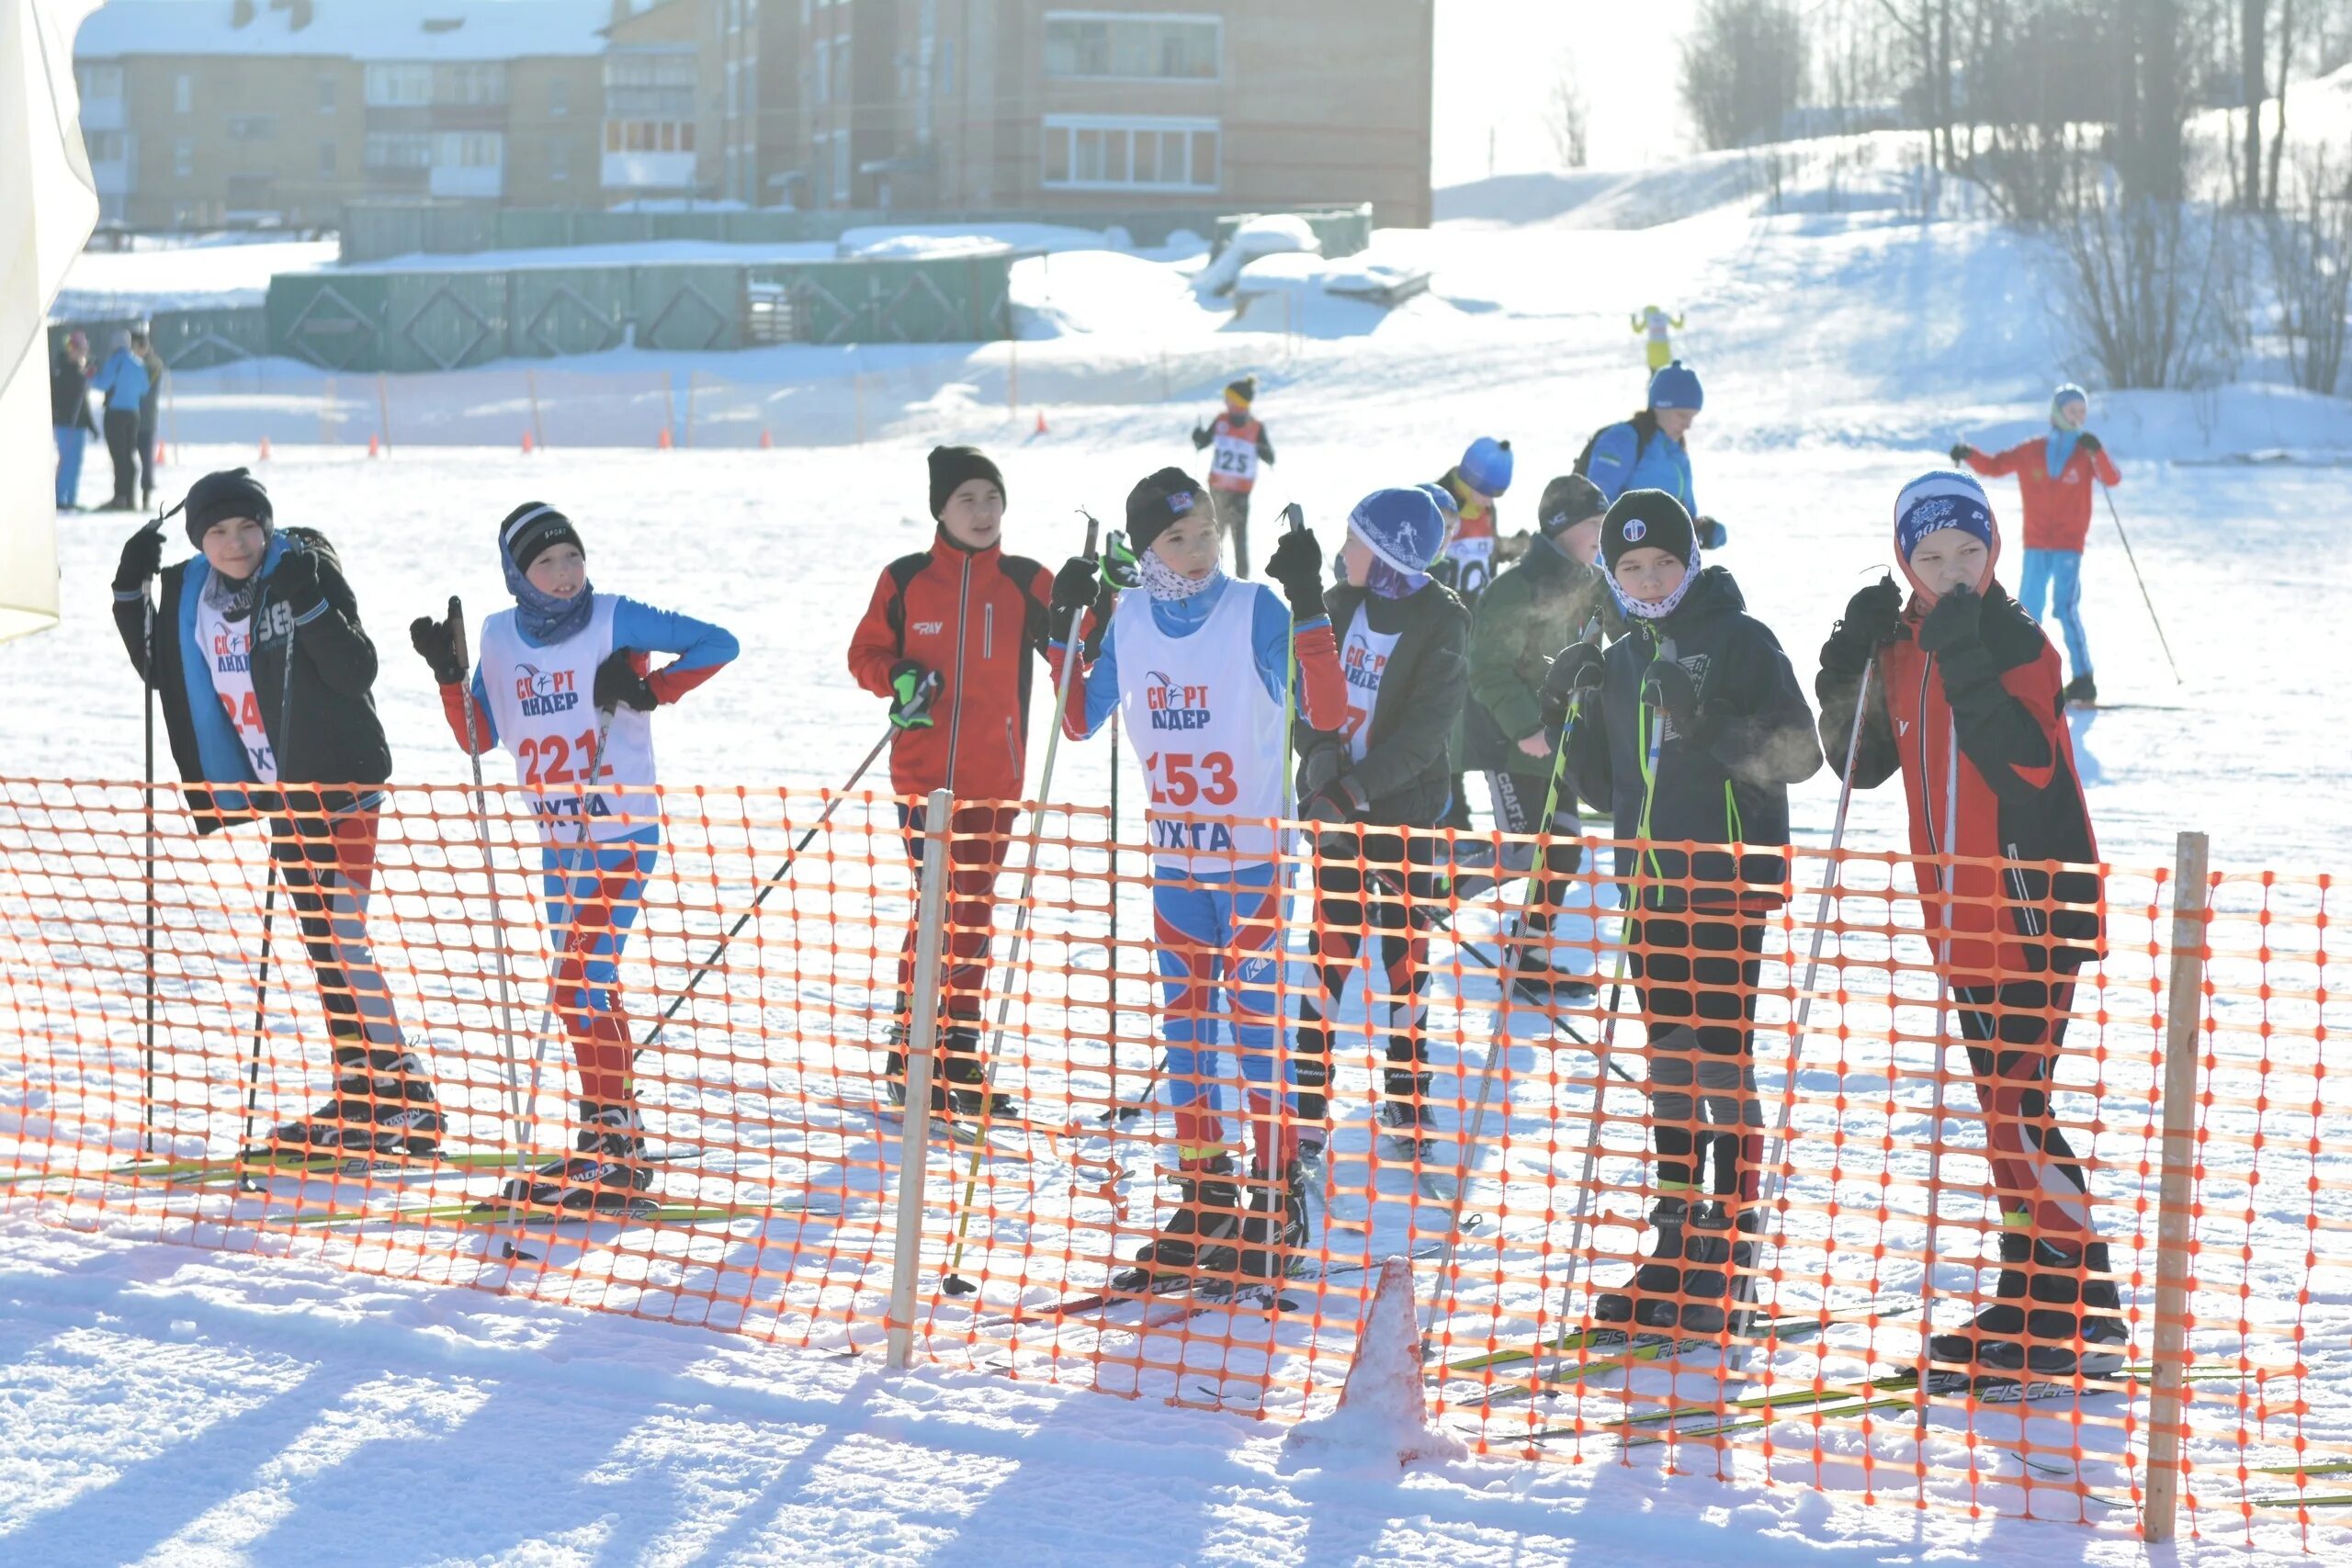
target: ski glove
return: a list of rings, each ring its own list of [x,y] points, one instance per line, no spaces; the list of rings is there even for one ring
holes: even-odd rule
[[[2096,434],[2086,431],[2079,434],[2076,444],[2077,449],[2087,454],[2096,455],[2103,451],[2103,444]]]
[[[444,686],[463,683],[467,671],[457,649],[459,629],[455,620],[436,621],[428,616],[420,616],[412,621],[409,631],[412,646],[426,660],[437,683]]]
[[[1981,642],[1980,626],[1984,600],[1964,586],[1946,592],[1920,625],[1916,638],[1923,652],[1939,657],[1964,650],[1969,644]]]
[[[1306,820],[1330,823],[1346,823],[1359,819],[1369,812],[1370,802],[1350,777],[1343,775],[1333,780],[1301,804],[1301,814]]]
[[[615,711],[624,705],[639,712],[650,712],[660,704],[646,677],[634,667],[629,648],[616,649],[597,667],[594,683],[594,704],[599,711]]]
[[[1717,520],[1709,515],[1696,518],[1694,531],[1697,541],[1703,549],[1712,550],[1724,547],[1727,541],[1727,529]]]
[[[1555,727],[1566,722],[1571,709],[1581,700],[1585,693],[1599,689],[1602,682],[1604,660],[1600,648],[1594,643],[1579,641],[1560,651],[1553,662],[1542,691],[1542,705],[1545,724]]]
[[[1344,772],[1350,758],[1348,749],[1343,744],[1320,744],[1305,752],[1299,764],[1296,780],[1298,798],[1307,800],[1325,790]]]
[[[1671,722],[1678,736],[1702,739],[1701,707],[1697,688],[1687,669],[1677,661],[1661,658],[1652,662],[1645,672],[1642,690],[1642,701],[1661,710]]]
[[[161,526],[150,524],[136,532],[125,542],[113,582],[113,590],[119,593],[143,592],[146,583],[160,570],[164,544]]]
[[[300,619],[324,602],[320,580],[318,558],[313,552],[298,547],[288,550],[267,578],[266,584],[271,597],[283,604]]]
[[[1102,579],[1101,562],[1089,557],[1072,556],[1055,575],[1050,600],[1051,629],[1057,635],[1066,635],[1073,616],[1094,606],[1111,592]]]
[[[1954,466],[1962,466],[1973,453],[1973,448],[1966,443],[1954,444],[1949,450],[1948,456]]]
[[[893,666],[888,676],[894,696],[889,716],[892,726],[902,730],[933,728],[935,721],[929,710],[943,683],[941,676],[911,660],[902,660]]]
[[[1894,638],[1899,624],[1903,600],[1901,591],[1890,575],[1857,592],[1850,599],[1844,615],[1822,648],[1819,658],[1822,669],[1844,676],[1858,676],[1878,649]]]
[[[1283,533],[1266,568],[1266,575],[1282,586],[1295,623],[1310,620],[1327,614],[1322,595],[1323,555],[1312,533],[1301,528]]]

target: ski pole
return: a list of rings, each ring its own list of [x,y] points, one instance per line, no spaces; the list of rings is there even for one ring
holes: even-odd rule
[[[249,1154],[254,1148],[254,1127],[257,1112],[258,1074],[265,1022],[269,970],[273,948],[274,914],[277,878],[267,869],[262,932],[262,946],[257,970],[256,993],[251,1046],[248,1061],[248,1088],[241,1154]],[[240,1171],[236,1184],[240,1191],[258,1190],[259,1183],[249,1172]]]
[[[730,925],[636,1047],[639,1055],[659,1043],[669,1022],[695,990],[701,981],[716,968],[731,943],[755,918],[770,894],[787,878],[799,855],[828,824],[847,793],[861,779],[898,732],[891,727],[881,735],[832,796],[816,821],[799,837],[774,873],[759,886],[749,908]]]
[[[145,1089],[143,1113],[145,1152],[152,1156],[155,1150],[155,1108],[157,1065],[157,992],[156,975],[159,914],[157,874],[158,843],[156,824],[153,645],[154,605],[142,581],[142,656],[141,660],[144,752],[142,779],[145,849],[144,1006]],[[164,518],[159,517],[146,526],[149,533],[160,535]]]
[[[247,1109],[240,1151],[241,1158],[252,1151],[253,1128],[257,1111],[258,1074],[263,1041],[275,900],[278,878],[275,838],[271,838],[265,873],[266,880],[263,930],[263,949],[258,966],[254,1029],[249,1056]],[[289,836],[308,864],[300,826],[294,817],[292,804],[283,785],[282,769],[276,766],[282,759],[277,749],[290,734],[291,691],[295,647],[295,625],[290,606],[287,606],[287,623],[283,643],[278,729],[270,741],[274,771],[280,773],[277,798]],[[249,1173],[241,1171],[236,1181],[240,1191],[258,1190],[260,1183]],[[256,602],[254,625],[257,630],[263,610],[281,607]],[[289,906],[295,903],[294,886],[288,880]],[[289,550],[302,547],[289,538]],[[337,969],[348,983],[348,971]]]
[[[979,1287],[960,1275],[982,1159],[994,1111],[994,1073],[1016,986],[1025,991],[1022,956],[1029,922],[1031,897],[1069,686],[1076,674],[1076,655],[1087,606],[1080,605],[1071,613],[1060,680],[1052,686],[1055,701],[1048,740],[1041,772],[1037,808],[1034,813],[1008,957],[1009,986],[1000,1003],[992,1034],[982,1062],[980,1121],[958,1213],[956,1238],[943,1281],[943,1290],[951,1296],[973,1294]],[[1100,525],[1091,515],[1087,515],[1086,558],[1096,558]]]
[[[2100,488],[2112,521],[2121,541],[2160,644],[2178,684],[2186,683],[2170,649],[2143,576],[2137,565],[2135,556],[2113,500],[2111,488],[2102,484]]]
[[[1941,1142],[1946,1103],[1946,1063],[1952,985],[1952,924],[1957,913],[1954,899],[1958,870],[1956,835],[1960,755],[1955,720],[1949,728],[1943,852],[1954,863],[1939,875],[1943,932],[1939,952],[1936,1039],[1933,1048],[1932,1106],[1928,1134],[1929,1163],[1927,1182],[1922,1260],[1919,1353],[1917,1361],[1918,1424],[1924,1429],[1930,1413],[1927,1396],[1932,1351],[1932,1316],[1937,1254],[1937,1224],[1940,1185]]]

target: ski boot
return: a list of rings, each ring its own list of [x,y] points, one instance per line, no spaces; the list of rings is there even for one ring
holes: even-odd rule
[[[1513,988],[1520,998],[1536,1007],[1585,1006],[1594,1001],[1599,987],[1589,978],[1557,967],[1553,964],[1547,946],[1538,942],[1523,947],[1512,973]]]
[[[1743,1209],[1735,1222],[1724,1201],[1713,1199],[1695,1203],[1690,1211],[1683,1256],[1688,1266],[1682,1272],[1683,1301],[1678,1316],[1682,1334],[1702,1338],[1747,1332],[1754,1321],[1755,1269],[1762,1214]]]
[[[933,1108],[961,1121],[1018,1122],[1023,1119],[1023,1107],[1008,1093],[989,1091],[987,1071],[980,1055],[979,1032],[976,1024],[958,1022],[947,1025],[941,1034],[943,1086],[934,1086]],[[935,1090],[940,1087],[945,1089],[944,1100]]]
[[[892,1020],[884,1029],[886,1050],[883,1092],[886,1103],[891,1109],[903,1110],[907,1102],[907,1065],[906,1049],[910,1034],[910,1023],[902,998],[894,1009]]]
[[[2000,1237],[2001,1269],[1996,1280],[1995,1300],[1960,1331],[1930,1337],[1931,1393],[1972,1387],[1983,1397],[2030,1397],[2035,1384],[2114,1378],[2123,1370],[2129,1339],[2105,1242],[2091,1242],[2078,1249],[2007,1230]]]
[[[444,1125],[429,1079],[418,1056],[404,1050],[340,1046],[334,1055],[338,1070],[334,1095],[305,1117],[273,1128],[265,1141],[267,1151],[298,1156],[354,1157],[429,1156],[436,1151]]]
[[[1389,1065],[1384,1068],[1383,1097],[1375,1107],[1375,1117],[1390,1137],[1418,1145],[1428,1142],[1433,1128],[1433,1116],[1427,1102],[1433,1075],[1404,1065]]]
[[[1237,1271],[1243,1208],[1229,1160],[1221,1154],[1203,1166],[1177,1172],[1178,1207],[1155,1236],[1137,1252],[1130,1267],[1113,1276],[1113,1290],[1130,1293],[1161,1291],[1191,1283],[1196,1274],[1230,1276]]]
[[[1595,1297],[1593,1318],[1610,1331],[1596,1330],[1587,1340],[1595,1346],[1621,1342],[1633,1333],[1670,1334],[1679,1329],[1684,1293],[1690,1204],[1679,1195],[1663,1195],[1657,1200],[1648,1217],[1654,1239],[1649,1258],[1639,1265],[1628,1287]]]
[[[1302,1255],[1311,1239],[1305,1163],[1295,1157],[1286,1162],[1280,1174],[1258,1172],[1251,1179],[1248,1211],[1241,1220],[1238,1271],[1243,1280],[1277,1280],[1286,1276],[1294,1259]]]
[[[583,1100],[581,1103],[581,1122],[572,1156],[540,1166],[529,1179],[508,1179],[495,1201],[479,1206],[485,1211],[510,1204],[577,1213],[627,1211],[638,1206],[639,1194],[652,1187],[653,1172],[644,1161],[645,1149],[641,1114],[633,1103],[603,1104]]]
[[[2089,673],[2081,673],[2073,678],[2062,691],[2062,699],[2068,706],[2095,707],[2098,705],[2095,681]]]

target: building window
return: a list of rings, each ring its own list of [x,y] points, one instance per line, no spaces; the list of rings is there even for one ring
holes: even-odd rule
[[[186,179],[193,178],[195,166],[194,139],[184,137],[175,138],[173,145],[174,173],[175,178]]]
[[[503,166],[503,135],[494,132],[444,132],[435,135],[433,166],[443,168],[493,169]]]
[[[316,79],[317,110],[320,115],[332,115],[337,110],[338,85],[336,79],[331,76],[322,76]]]
[[[1047,188],[1213,191],[1218,188],[1220,129],[1217,120],[1163,117],[1114,117],[1052,115],[1043,119],[1044,184]]]
[[[119,130],[85,130],[85,152],[88,162],[94,164],[121,163],[125,160],[126,145],[124,133]]]
[[[78,90],[84,101],[119,99],[123,92],[123,70],[121,66],[110,64],[80,65],[76,69]]]
[[[571,105],[570,82],[568,78],[558,77],[551,80],[548,86],[548,111],[551,118],[563,118],[569,115]]]
[[[495,106],[506,103],[505,64],[494,62],[442,65],[433,68],[431,100],[437,104],[469,106]]]
[[[1049,78],[1076,79],[1212,81],[1219,76],[1222,21],[1215,16],[1136,17],[1113,13],[1048,12],[1045,19],[1045,71]]]
[[[318,174],[320,178],[331,180],[336,178],[339,173],[337,143],[332,141],[321,141],[318,146]]]
[[[427,133],[401,133],[371,132],[365,138],[364,163],[371,170],[418,170],[430,168],[433,164],[433,137]]]
[[[244,114],[227,117],[225,123],[226,135],[232,141],[263,141],[274,139],[277,130],[277,116],[265,114]]]
[[[697,80],[695,57],[691,53],[633,52],[607,54],[604,65],[606,118],[686,120],[695,118]]]
[[[567,182],[571,175],[570,142],[559,140],[549,141],[547,145],[548,180],[553,183]]]
[[[830,39],[819,39],[815,45],[813,58],[814,62],[811,99],[814,104],[820,106],[829,104],[831,96],[831,45]]]
[[[833,199],[836,205],[847,206],[851,199],[852,164],[850,134],[844,131],[836,134],[833,140],[832,181]]]
[[[695,125],[692,120],[679,121],[609,120],[605,122],[605,152],[694,152]]]
[[[433,99],[434,68],[426,64],[368,64],[364,71],[364,100],[368,107],[390,107],[428,106]]]
[[[184,115],[193,112],[193,75],[189,73],[183,72],[174,74],[174,105],[175,113]]]

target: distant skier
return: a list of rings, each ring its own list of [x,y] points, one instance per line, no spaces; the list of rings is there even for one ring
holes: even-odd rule
[[[1635,489],[1620,496],[1604,516],[1601,548],[1615,601],[1634,628],[1606,651],[1583,641],[1561,650],[1546,681],[1555,719],[1576,710],[1566,761],[1586,802],[1614,816],[1617,879],[1626,887],[1626,946],[1645,1025],[1653,1165],[1652,1251],[1628,1285],[1596,1297],[1595,1318],[1621,1332],[1715,1336],[1751,1300],[1762,1132],[1751,1056],[1768,917],[1785,900],[1790,786],[1821,768],[1813,714],[1778,639],[1747,612],[1736,581],[1721,567],[1704,569],[1690,515],[1666,492]]]
[[[998,465],[975,447],[936,446],[928,454],[929,507],[938,527],[928,548],[893,560],[881,574],[847,652],[850,672],[863,690],[890,702],[892,790],[905,797],[947,787],[959,802],[953,811],[948,921],[942,984],[944,1016],[932,1109],[960,1118],[1015,1115],[1018,1108],[1003,1091],[984,1107],[980,1035],[997,874],[1012,843],[1013,801],[1023,795],[1031,694],[1038,665],[1048,658],[1052,575],[1042,563],[1003,550],[1007,492]],[[917,933],[910,925],[901,950],[884,1093],[902,1104],[907,1077],[904,1052]],[[898,807],[910,862],[920,863],[926,823],[920,805]]]
[[[158,698],[198,833],[208,835],[257,818],[266,822],[276,872],[294,908],[320,992],[335,1077],[333,1094],[306,1116],[271,1130],[268,1144],[294,1156],[363,1157],[431,1155],[444,1128],[427,1070],[410,1049],[367,933],[366,914],[376,867],[379,811],[392,762],[371,693],[379,663],[339,558],[324,536],[311,529],[277,527],[265,486],[242,468],[205,475],[191,487],[180,509],[198,556],[164,569],[160,519],[130,536],[113,583],[115,621],[134,669],[143,671]],[[161,572],[160,602],[150,604],[147,583]]]
[[[1626,420],[1594,432],[1576,463],[1574,471],[1590,479],[1609,502],[1631,490],[1656,489],[1673,496],[1694,519],[1698,544],[1706,550],[1723,547],[1728,532],[1714,518],[1699,513],[1695,501],[1692,467],[1687,448],[1688,433],[1703,407],[1703,389],[1698,375],[1677,360],[1654,373],[1650,380],[1646,407]]]
[[[2064,688],[2066,703],[2091,706],[2098,701],[2092,660],[2080,608],[2080,572],[2092,514],[2094,482],[2119,485],[2120,475],[2099,438],[2085,428],[2088,412],[2087,393],[2070,382],[2053,391],[2048,432],[1989,457],[1962,442],[1951,448],[1951,460],[1987,477],[2015,474],[2020,486],[2025,548],[2018,602],[2037,623],[2046,624],[2045,609],[2052,609],[2064,631],[2073,677]]]
[[[1351,975],[1363,968],[1367,1019],[1384,1019],[1388,1028],[1377,1115],[1390,1131],[1417,1139],[1430,1122],[1425,995],[1430,979],[1428,939],[1416,915],[1435,917],[1447,908],[1437,842],[1426,830],[1438,826],[1448,806],[1451,737],[1466,693],[1468,615],[1453,593],[1429,573],[1444,541],[1444,517],[1425,488],[1374,491],[1355,508],[1340,557],[1341,581],[1322,596],[1339,641],[1347,707],[1335,724],[1302,719],[1298,729],[1297,815],[1307,820],[1369,825],[1379,831],[1337,836],[1317,867],[1319,918],[1312,937],[1322,988],[1320,1009],[1310,1003],[1299,1034],[1298,1072],[1304,1121],[1323,1121],[1334,1025]],[[1363,963],[1364,949],[1377,943],[1377,963]]]
[[[1250,501],[1261,464],[1276,460],[1264,423],[1251,412],[1257,391],[1255,376],[1246,376],[1224,389],[1225,407],[1206,426],[1196,424],[1191,434],[1195,451],[1213,448],[1208,481],[1216,520],[1232,544],[1231,557],[1236,574],[1246,581],[1250,572],[1247,536]]]
[[[1653,376],[1674,359],[1669,332],[1679,332],[1684,328],[1684,317],[1677,316],[1670,320],[1658,306],[1651,303],[1632,317],[1632,330],[1638,334],[1646,333],[1645,347],[1647,369]]]
[[[1142,591],[1118,593],[1097,562],[1074,557],[1054,580],[1054,626],[1090,607],[1103,623],[1094,662],[1063,674],[1065,733],[1080,739],[1100,730],[1118,710],[1148,785],[1155,955],[1165,996],[1159,1022],[1173,1122],[1178,1207],[1114,1283],[1120,1290],[1154,1290],[1276,1276],[1308,1239],[1305,1169],[1280,998],[1283,890],[1276,885],[1277,833],[1271,821],[1285,815],[1289,739],[1283,724],[1295,664],[1298,715],[1317,728],[1338,723],[1344,691],[1322,592],[1323,558],[1311,533],[1284,534],[1266,569],[1281,590],[1231,580],[1219,569],[1220,532],[1202,486],[1172,467],[1141,479],[1126,498],[1126,537]],[[1233,1149],[1212,1100],[1220,1021],[1228,1021],[1246,1089],[1246,1123],[1238,1143],[1250,1151],[1247,1201],[1236,1184]]]
[[[134,349],[130,333],[118,332],[112,352],[88,382],[91,389],[104,394],[103,429],[114,472],[114,494],[101,510],[126,511],[139,508],[137,440],[141,409],[150,388],[144,360]]]
[[[2078,972],[2100,955],[2098,854],[2062,705],[2058,653],[1996,580],[2001,536],[1982,487],[1964,473],[1928,473],[1904,488],[1894,505],[1894,545],[1910,602],[1890,578],[1856,593],[1819,655],[1820,736],[1835,767],[1843,768],[1865,664],[1876,660],[1850,783],[1867,789],[1901,772],[1917,856],[1960,855],[1950,888],[1938,888],[1933,868],[1918,867],[1920,902],[1931,938],[1939,938],[1977,1089],[2000,1216],[1998,1276],[1991,1299],[1965,1327],[1930,1340],[1942,1387],[1983,1377],[2021,1380],[2113,1375],[2129,1343],[2106,1244],[2096,1237],[2086,1179],[2052,1106],[2051,1094]]]
[[[652,1183],[632,1074],[635,1042],[620,998],[617,963],[660,851],[662,819],[650,715],[701,685],[738,655],[737,638],[719,626],[594,589],[583,547],[569,517],[536,501],[514,508],[498,525],[499,561],[515,604],[483,620],[470,682],[456,649],[460,627],[423,616],[411,623],[411,643],[431,667],[453,737],[478,755],[503,745],[514,759],[519,787],[541,829],[540,860],[549,936],[560,944],[551,965],[552,1005],[571,1043],[581,1093],[574,1154],[506,1183],[501,1201],[569,1212],[622,1209]],[[658,671],[649,662],[653,652],[677,656]]]

